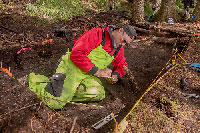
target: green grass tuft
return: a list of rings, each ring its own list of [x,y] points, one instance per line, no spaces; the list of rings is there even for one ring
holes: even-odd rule
[[[30,3],[25,6],[25,8],[27,12],[30,16],[36,16],[40,18],[44,18],[48,20],[58,21],[61,20],[66,20],[71,18],[79,14],[84,14],[84,6],[83,6],[81,1],[79,0],[38,0],[35,4]]]
[[[30,16],[35,16],[41,18],[45,20],[52,21],[60,21],[70,19],[74,16],[78,15],[79,14],[84,15],[85,13],[83,12],[87,9],[91,9],[97,12],[103,11],[107,11],[108,9],[106,2],[106,0],[90,0],[86,1],[78,0],[38,0],[34,3],[29,3],[25,5],[25,8],[27,12]],[[122,7],[121,2],[120,0],[116,0],[115,7],[116,5],[116,10],[126,10],[126,9]]]

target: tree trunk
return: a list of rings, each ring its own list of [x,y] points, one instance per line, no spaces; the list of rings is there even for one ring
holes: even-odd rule
[[[173,18],[175,22],[176,21],[177,21],[176,5],[176,0],[162,0],[161,4],[161,8],[160,9],[153,17],[154,20],[163,22],[167,22],[169,18]]]
[[[155,9],[153,13],[154,16],[157,12],[158,11],[160,10],[162,0],[155,0],[155,2],[153,6],[154,10]]]
[[[132,20],[135,22],[143,22],[144,20],[144,0],[133,0],[133,5],[132,16]]]
[[[194,10],[193,15],[194,16],[193,20],[196,21],[200,21],[200,0],[197,0],[197,3]]]

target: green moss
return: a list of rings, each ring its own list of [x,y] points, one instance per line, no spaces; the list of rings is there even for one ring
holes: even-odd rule
[[[132,116],[131,118],[131,122],[132,124],[131,129],[135,131],[136,132],[141,132],[154,131],[159,130],[159,127],[154,126],[153,128],[152,126],[153,122],[154,124],[156,123],[160,125],[160,123],[164,121],[166,122],[163,123],[166,123],[167,120],[165,121],[165,117],[166,116],[164,116],[162,111],[158,109],[157,111],[155,110],[151,110],[150,112],[151,107],[147,106],[147,104],[145,103],[140,102],[136,108],[132,111],[130,115]]]
[[[137,114],[139,112],[145,109],[147,107],[140,101],[138,105],[136,107],[131,113],[130,115],[132,116],[132,119],[136,120]]]
[[[166,97],[161,97],[161,102],[166,103],[170,103],[170,104],[172,108],[172,110],[176,111],[179,107],[180,108],[181,105],[179,103],[177,99],[174,101],[172,101]]]
[[[152,6],[146,2],[144,4],[144,13],[146,17],[147,15],[147,17],[151,15],[152,14],[153,14]]]
[[[183,10],[184,8],[184,3],[183,5],[182,0],[176,0],[176,8],[181,9]]]

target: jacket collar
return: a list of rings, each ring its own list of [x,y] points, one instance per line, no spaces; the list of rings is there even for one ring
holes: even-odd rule
[[[116,44],[114,40],[114,38],[112,34],[113,30],[113,28],[109,27],[105,30],[108,32],[111,39],[112,45],[112,46],[115,50],[117,48]]]

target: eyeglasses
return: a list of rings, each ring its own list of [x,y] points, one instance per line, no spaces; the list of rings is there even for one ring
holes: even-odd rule
[[[124,36],[123,38],[123,43],[127,44],[128,46],[129,44],[126,40]],[[124,30],[123,32],[123,36],[125,34]]]
[[[128,43],[127,42],[124,37],[123,43],[126,43],[128,45],[130,44]]]
[[[123,43],[124,43],[128,44],[124,36],[123,37]],[[123,32],[123,36],[125,34],[124,30]]]

